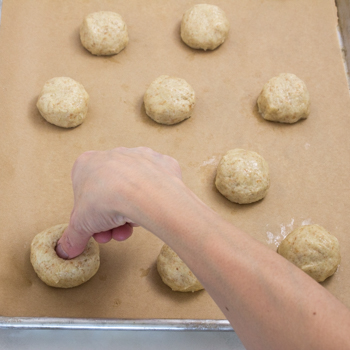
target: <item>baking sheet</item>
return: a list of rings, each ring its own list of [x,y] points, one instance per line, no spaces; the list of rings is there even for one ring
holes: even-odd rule
[[[196,51],[183,44],[179,37],[179,27],[182,14],[194,1],[130,1],[35,1],[16,0],[4,2],[0,33],[0,66],[1,146],[0,154],[2,198],[0,212],[2,227],[0,242],[2,249],[0,269],[0,315],[7,316],[52,317],[222,319],[223,315],[205,291],[192,294],[173,293],[160,280],[155,268],[155,260],[162,244],[155,236],[139,227],[127,242],[114,242],[101,246],[101,267],[96,276],[86,284],[70,290],[59,290],[45,286],[36,276],[29,263],[29,246],[35,234],[51,226],[68,221],[73,202],[69,172],[75,159],[82,152],[92,149],[102,150],[120,146],[130,147],[147,146],[176,158],[182,167],[184,181],[200,198],[227,219],[274,249],[285,234],[304,223],[319,223],[336,235],[341,242],[342,262],[336,274],[323,285],[348,306],[350,302],[349,274],[350,262],[346,253],[350,247],[347,231],[349,220],[347,202],[350,192],[348,181],[349,164],[348,113],[350,102],[347,85],[336,33],[336,8],[331,0],[315,1],[211,1],[226,11],[231,24],[230,36],[225,44],[213,52]],[[268,161],[271,171],[271,188],[267,197],[259,203],[241,206],[229,202],[216,191],[213,184],[216,166],[220,158],[227,150],[236,147],[257,151]],[[311,115],[308,120],[292,125],[281,125],[267,122],[259,117],[255,103],[263,84],[271,77],[282,72],[293,72],[306,82],[312,99]],[[64,130],[49,124],[41,118],[35,106],[38,94],[45,81],[55,76],[69,76],[83,84],[90,95],[90,107],[87,120],[76,129]],[[156,124],[145,115],[142,98],[149,83],[161,74],[175,75],[186,79],[196,91],[197,103],[192,118],[180,124],[169,127]],[[110,57],[94,57],[82,48],[79,41],[78,29],[84,15],[97,10],[110,10],[120,13],[128,25],[130,40],[128,47],[118,55]]]
[[[349,68],[350,66],[350,2],[347,0],[336,0],[336,3],[338,11],[337,10],[338,16],[338,20],[342,36],[342,49],[347,68]],[[348,69],[347,71],[348,81],[350,81],[349,73]]]

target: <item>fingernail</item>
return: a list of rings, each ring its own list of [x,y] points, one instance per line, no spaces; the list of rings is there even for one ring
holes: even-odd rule
[[[61,258],[64,259],[68,259],[69,257],[67,253],[63,250],[61,243],[58,243],[55,250],[56,250],[57,255]]]

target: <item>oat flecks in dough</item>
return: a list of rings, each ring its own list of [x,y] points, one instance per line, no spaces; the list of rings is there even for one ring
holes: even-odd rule
[[[341,260],[339,244],[338,239],[321,226],[317,225],[307,225],[296,229],[289,234],[281,243],[278,248],[277,252],[295,265],[301,269],[318,282],[322,282],[327,278],[334,274]]]
[[[226,153],[221,160],[218,166],[215,184],[220,193],[233,202],[241,204],[245,204],[255,202],[265,197],[270,186],[269,171],[268,165],[264,158],[255,152],[241,149],[233,149]]]
[[[202,4],[196,4],[184,13],[181,24],[181,38],[187,45],[194,49],[213,50],[223,43],[227,38],[230,26],[229,22],[223,10],[214,5]]]
[[[92,238],[90,239],[87,246],[82,254],[75,258],[69,260],[61,259],[57,254],[55,250],[57,242],[68,225],[66,224],[60,224],[52,227],[36,235],[31,244],[31,251],[30,260],[35,271],[40,279],[49,286],[60,288],[70,288],[75,287],[87,281],[95,275],[99,268],[100,263],[99,250],[99,244]]]
[[[271,78],[264,86],[257,100],[258,109],[263,118],[267,120],[284,123],[294,123],[301,119],[305,119],[309,116],[310,102],[309,92],[304,82],[295,75],[288,73],[283,73],[278,76]]]
[[[99,12],[91,13],[84,18],[80,28],[80,37],[82,45],[90,52],[95,55],[116,55],[126,47],[129,41],[127,27],[121,16],[116,13],[108,11],[101,11]]]
[[[187,266],[179,257],[168,245],[164,244],[157,259],[157,269],[161,278],[164,283],[170,287],[173,291],[186,292],[193,292],[198,291],[203,289],[203,287],[196,277],[190,270]]]
[[[144,102],[146,113],[150,118],[159,123],[169,125],[178,123],[190,117],[195,104],[195,93],[193,89],[184,79],[162,75],[152,82],[146,91],[144,97]]]
[[[45,83],[37,102],[37,107],[40,113],[49,123],[66,128],[71,128],[80,125],[86,118],[88,107],[89,96],[82,85],[69,77],[57,77],[49,80]]]

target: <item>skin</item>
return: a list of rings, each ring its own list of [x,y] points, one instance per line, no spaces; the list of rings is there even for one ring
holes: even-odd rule
[[[94,236],[98,242],[106,242],[111,239],[124,240],[132,234],[132,226],[137,224],[152,232],[175,250],[197,277],[225,315],[247,349],[291,350],[300,349],[350,349],[350,311],[330,293],[306,274],[282,257],[223,219],[194,195],[182,182],[180,167],[174,159],[145,148],[128,149],[120,148],[109,151],[85,153],[78,158],[72,170],[72,178],[75,202],[69,225],[58,243],[57,254],[64,258],[73,258],[83,251],[89,237]]]

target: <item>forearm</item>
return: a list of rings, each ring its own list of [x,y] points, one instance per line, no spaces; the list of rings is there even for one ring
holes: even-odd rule
[[[174,249],[199,279],[226,316],[248,349],[318,349],[350,349],[349,337],[350,321],[349,311],[325,289],[296,267],[280,256],[224,220],[202,202],[182,183],[180,167],[174,159],[145,148],[128,149],[119,148],[114,150],[101,152],[88,152],[79,157],[73,168],[72,175],[75,202],[69,225],[59,242],[57,251],[61,257],[73,258],[81,253],[91,235],[106,234],[111,238],[116,230],[127,222],[139,224],[155,234]]]
[[[193,264],[191,268],[196,272],[209,292],[220,307],[248,348],[257,349],[345,349],[350,348],[348,331],[350,324],[350,316],[348,310],[327,291],[303,272],[278,255],[250,237],[239,232],[235,232],[231,238],[227,238],[230,228],[223,225],[220,234],[226,237],[205,245],[203,256],[207,257],[206,268],[211,272],[207,275],[202,266]],[[343,341],[347,338],[347,345]]]
[[[180,198],[174,194],[173,201],[164,203],[155,210],[149,210],[149,217],[145,226],[172,247],[193,271],[222,310],[248,349],[345,349],[350,348],[348,332],[350,328],[350,315],[348,310],[325,289],[300,270],[283,258],[221,218],[186,189]]]

